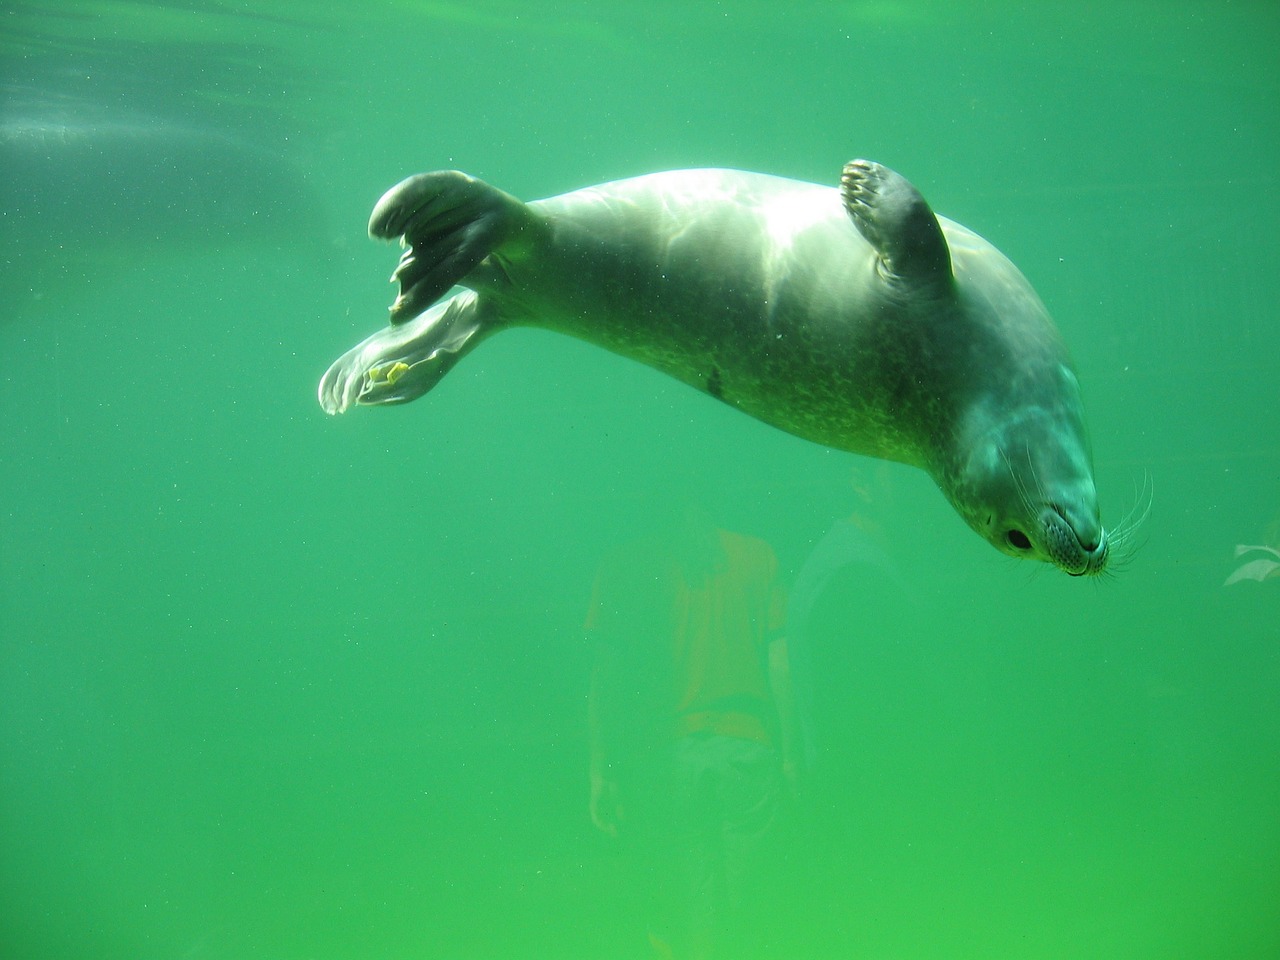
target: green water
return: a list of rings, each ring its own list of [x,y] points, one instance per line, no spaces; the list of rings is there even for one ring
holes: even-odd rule
[[[853,585],[833,598],[849,636],[840,804],[803,815],[769,876],[760,937],[741,956],[875,960],[1258,960],[1280,956],[1280,579],[1225,586],[1236,546],[1280,541],[1277,276],[1280,15],[1272,2],[866,3],[414,3],[50,3],[10,3],[0,28],[6,123],[35,104],[71,124],[80,105],[139,112],[234,145],[134,163],[131,180],[90,149],[75,190],[43,183],[39,217],[4,213],[0,375],[0,954],[7,959],[625,958],[650,956],[628,854],[593,828],[588,814],[585,620],[600,556],[647,528],[655,494],[712,502],[721,525],[767,540],[790,584],[830,525],[857,506],[873,519],[906,587],[908,611]],[[866,464],[774,431],[645,368],[552,333],[513,331],[488,342],[419,403],[325,418],[314,397],[326,364],[384,322],[394,252],[363,237],[368,209],[386,187],[415,171],[457,166],[526,199],[658,169],[726,165],[832,184],[852,156],[874,157],[911,177],[939,211],[990,238],[1028,274],[1071,345],[1086,393],[1104,520],[1113,526],[1153,483],[1155,500],[1130,561],[1104,582],[1078,581],[999,556],[964,527],[923,473],[878,467],[870,506],[853,493]],[[10,199],[58,158],[8,174]]]

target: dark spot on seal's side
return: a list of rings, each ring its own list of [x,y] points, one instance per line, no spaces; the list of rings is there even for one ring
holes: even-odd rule
[[[714,366],[706,381],[706,392],[715,398],[723,400],[723,396],[721,374],[719,368]]]

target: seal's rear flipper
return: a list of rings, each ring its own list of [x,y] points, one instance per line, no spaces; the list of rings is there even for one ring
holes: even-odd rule
[[[383,328],[334,362],[321,380],[319,387],[319,402],[327,414],[343,413],[354,404],[373,405],[407,403],[428,392],[462,357],[476,346],[489,331],[483,322],[477,294],[466,290],[420,314],[409,322]]]
[[[379,239],[400,239],[407,248],[391,280],[400,283],[400,292],[390,309],[392,324],[402,323],[416,315],[465,278],[481,261],[531,221],[530,211],[523,203],[498,189],[458,171],[440,171],[412,176],[389,190],[376,204],[369,222],[369,236]]]
[[[879,255],[883,274],[890,279],[906,279],[916,288],[950,284],[952,277],[950,252],[938,221],[928,203],[913,185],[900,175],[878,163],[866,160],[853,160],[844,166],[841,182],[841,195],[846,211],[863,237],[873,246]]]

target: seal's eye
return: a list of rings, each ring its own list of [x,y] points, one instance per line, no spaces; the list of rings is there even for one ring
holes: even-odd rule
[[[1006,532],[1005,539],[1010,546],[1018,550],[1029,550],[1032,546],[1028,537],[1021,531],[1015,528]]]

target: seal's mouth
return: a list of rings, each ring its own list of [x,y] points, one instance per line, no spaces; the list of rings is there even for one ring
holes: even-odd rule
[[[1109,546],[1106,530],[1095,519],[1074,523],[1061,506],[1051,503],[1041,516],[1042,542],[1049,560],[1060,569],[1072,576],[1090,576],[1102,573],[1109,558]]]

